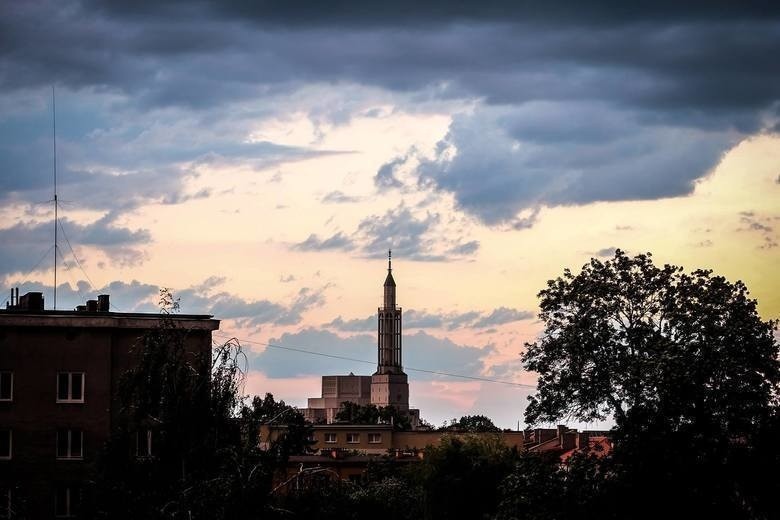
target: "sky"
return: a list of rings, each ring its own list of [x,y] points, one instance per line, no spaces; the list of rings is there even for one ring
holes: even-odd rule
[[[548,280],[620,248],[632,254],[650,251],[657,262],[707,269],[747,284],[764,319],[780,318],[780,64],[780,5],[776,2],[653,2],[643,6],[620,2],[448,2],[168,1],[40,1],[0,2],[0,287],[43,291],[48,307],[53,305],[53,182],[54,160],[52,88],[56,90],[56,161],[59,201],[57,308],[71,308],[98,294],[110,293],[114,311],[155,312],[160,288],[170,288],[180,300],[182,312],[212,314],[222,322],[215,339],[239,338],[248,355],[246,394],[270,393],[300,407],[319,392],[321,374],[371,374],[376,356],[376,310],[380,303],[389,247],[404,318],[404,362],[410,377],[411,403],[433,425],[467,414],[486,414],[502,427],[517,427],[536,376],[521,369],[520,353],[540,332],[537,295]],[[268,344],[367,361],[351,361],[274,348]],[[497,383],[438,375],[412,368],[502,381]]]

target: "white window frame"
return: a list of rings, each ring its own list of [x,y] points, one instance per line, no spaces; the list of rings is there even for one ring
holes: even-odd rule
[[[334,444],[337,443],[337,434],[333,433],[325,433],[324,436],[324,443],[330,444]]]
[[[371,444],[379,444],[382,442],[382,438],[381,433],[369,433],[368,436],[368,443]]]
[[[84,460],[84,434],[82,430],[69,429],[57,430],[56,449],[56,456],[57,460]],[[62,455],[59,453],[60,441],[59,435],[64,432],[67,432],[66,454]],[[73,455],[73,434],[78,434],[80,438],[80,446],[79,455]]]
[[[56,384],[56,403],[85,403],[85,372],[77,372],[63,371],[57,373]],[[60,390],[59,384],[61,375],[68,375],[68,387],[67,398],[64,399],[60,398],[59,390]],[[81,376],[81,396],[78,400],[72,397],[73,391],[73,380],[74,376]]]
[[[359,444],[360,442],[360,434],[358,433],[347,433],[346,440],[347,444]]]
[[[65,494],[65,510],[64,514],[58,514],[59,504],[59,490],[56,491],[55,498],[55,518],[74,518],[76,515],[73,506],[73,499],[72,495],[75,493],[78,493],[78,489],[70,485],[64,486]]]
[[[8,455],[6,456],[0,456],[0,460],[4,461],[13,459],[13,432],[10,428],[2,431],[8,431],[9,436],[8,439]]]
[[[10,396],[6,398],[0,396],[0,402],[13,402],[14,380],[14,372],[9,370],[0,370],[0,379],[4,376],[10,377]]]

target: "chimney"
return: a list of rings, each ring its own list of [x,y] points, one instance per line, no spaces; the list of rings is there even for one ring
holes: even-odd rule
[[[577,437],[577,432],[573,431],[567,431],[560,437],[561,449],[568,451],[576,447]]]
[[[582,450],[588,448],[589,444],[588,440],[590,435],[586,432],[579,432],[577,435],[577,441],[576,445],[577,449]]]
[[[87,312],[97,312],[98,310],[98,301],[96,300],[87,300],[86,304],[86,308]]]
[[[568,429],[565,425],[557,425],[557,437],[560,438],[561,438]]]
[[[44,303],[43,294],[40,292],[29,292],[19,297],[17,291],[17,307],[23,310],[36,311],[44,311]]]
[[[98,312],[109,312],[110,305],[109,296],[108,294],[98,295],[97,306]]]

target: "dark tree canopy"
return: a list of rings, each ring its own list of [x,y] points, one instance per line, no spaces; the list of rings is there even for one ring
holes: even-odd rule
[[[650,253],[631,258],[618,249],[614,258],[604,262],[594,259],[576,275],[567,270],[539,293],[544,332],[541,340],[529,345],[523,357],[525,368],[539,373],[538,394],[532,397],[525,415],[528,423],[572,417],[584,421],[614,417],[619,428],[637,422],[662,421],[667,429],[690,427],[721,431],[733,437],[748,435],[776,403],[780,378],[777,344],[772,333],[777,323],[761,319],[744,283],[732,283],[708,270],[697,270],[688,274],[675,265],[654,266]]]
[[[502,430],[496,426],[491,419],[483,415],[466,415],[457,420],[452,419],[449,424],[446,424],[439,429],[441,430],[451,430],[472,433],[500,432]]]
[[[348,401],[341,403],[341,407],[335,417],[336,421],[351,424],[392,424],[396,430],[407,430],[411,429],[411,424],[408,416],[393,406],[379,407],[373,404],[362,405]]]

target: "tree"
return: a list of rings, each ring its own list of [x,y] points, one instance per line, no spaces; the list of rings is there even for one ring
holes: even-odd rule
[[[261,424],[285,424],[285,432],[275,439],[267,451],[275,457],[277,466],[285,464],[289,455],[299,455],[309,453],[314,442],[311,438],[313,427],[306,422],[302,413],[296,408],[286,404],[283,400],[276,401],[272,393],[266,393],[264,397],[255,396],[249,406],[243,406],[240,415],[242,423],[250,434],[255,436],[254,443],[260,442],[258,435]]]
[[[502,430],[493,423],[491,419],[483,415],[466,415],[468,416],[463,416],[458,420],[452,419],[449,424],[445,424],[440,430],[451,430],[472,433],[500,432]]]
[[[395,407],[391,405],[384,407],[378,407],[373,404],[362,405],[348,401],[341,403],[341,407],[335,417],[336,421],[352,424],[392,424],[396,430],[407,430],[411,429],[411,424],[408,415],[402,412]]]
[[[669,501],[675,497],[684,504],[677,513],[691,512],[696,516],[729,512],[738,517],[760,509],[760,500],[745,484],[738,462],[748,457],[760,434],[777,414],[780,371],[774,321],[763,321],[757,313],[757,305],[742,282],[732,283],[706,269],[688,274],[675,265],[654,266],[650,253],[630,258],[618,249],[613,259],[603,262],[593,259],[576,276],[568,269],[539,293],[544,331],[540,340],[528,346],[523,358],[525,369],[539,373],[538,393],[531,397],[525,416],[529,424],[571,417],[584,421],[614,417],[616,446],[610,471],[622,480],[622,493],[651,516],[662,502],[646,494],[662,485]]]
[[[425,456],[420,466],[414,469],[414,475],[424,495],[425,518],[434,519],[469,518],[485,518],[494,513],[499,497],[498,486],[512,469],[516,453],[505,445],[500,435],[475,434],[450,435],[445,433],[437,446],[426,447]]]
[[[137,363],[121,377],[117,399],[121,408],[120,423],[113,433],[101,463],[97,517],[118,518],[245,518],[248,511],[246,497],[257,496],[253,504],[261,504],[267,492],[256,493],[263,475],[256,443],[244,435],[237,414],[243,400],[239,391],[243,378],[241,346],[234,340],[216,346],[209,352],[197,352],[187,348],[188,330],[178,327],[170,315],[178,310],[178,302],[166,289],[161,294],[161,313],[158,327],[147,332],[133,348]],[[148,452],[149,437],[153,448]]]

